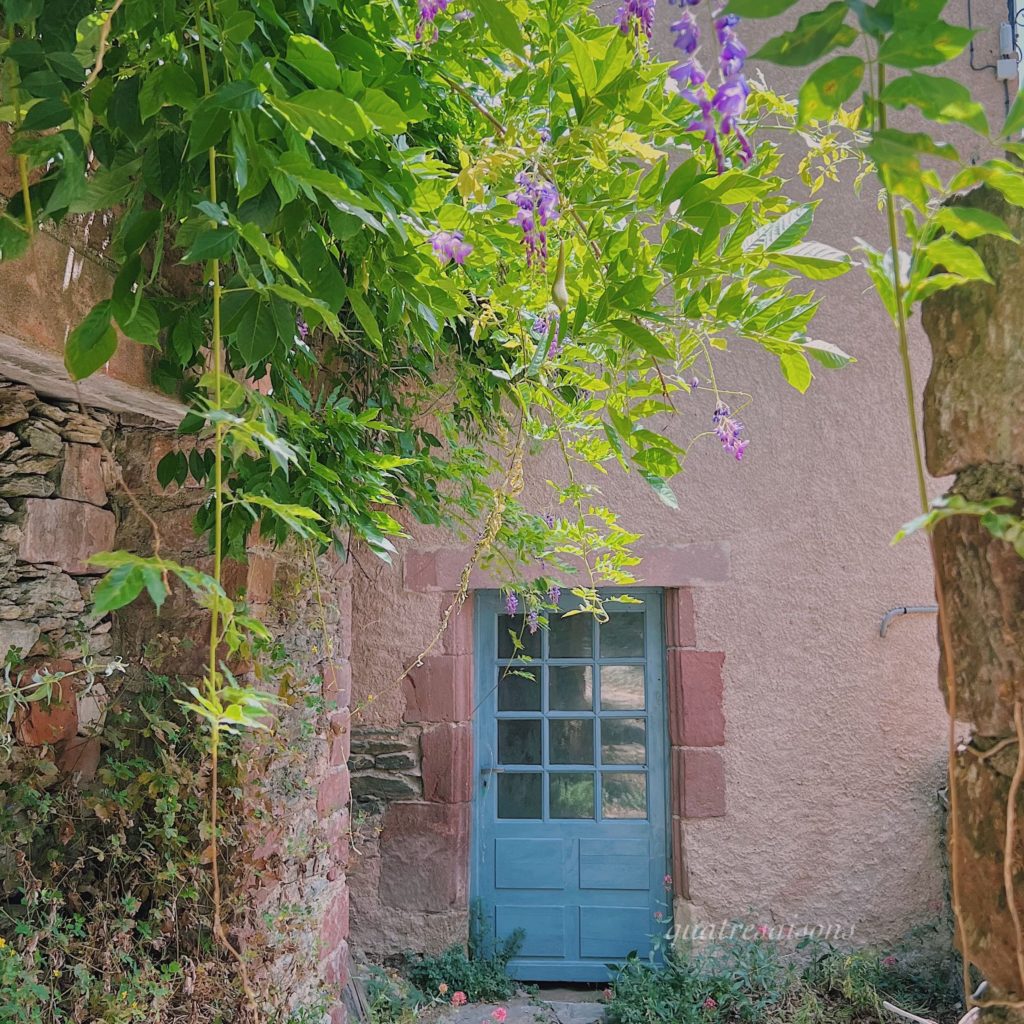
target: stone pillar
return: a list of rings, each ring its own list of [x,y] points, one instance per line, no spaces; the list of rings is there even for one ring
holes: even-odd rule
[[[725,774],[722,750],[725,740],[725,723],[723,707],[723,652],[697,650],[696,624],[692,589],[676,587],[665,590],[665,608],[669,734],[671,749],[671,806],[672,892],[674,899],[674,917],[677,928],[688,923],[693,915],[693,900],[686,858],[686,821],[717,817],[725,815]]]
[[[1008,905],[1011,898],[1024,918],[1024,836],[1018,828],[1011,893],[1004,886],[1004,848],[1009,790],[1018,755],[1013,709],[1024,700],[1024,561],[1008,543],[995,539],[973,516],[955,516],[940,524],[934,534],[937,569],[943,587],[953,652],[957,719],[972,725],[973,738],[957,755],[957,805],[955,867],[960,883],[960,918],[966,954],[988,981],[984,999],[1024,1000],[1024,982],[1017,965],[1018,937]],[[1021,515],[1024,487],[1024,249],[1011,242],[988,236],[974,243],[995,284],[978,282],[936,295],[925,302],[922,317],[933,351],[933,365],[925,393],[924,428],[929,473],[957,477],[950,491],[974,502],[1005,495],[1015,502],[1011,512]],[[1006,203],[997,192],[978,190],[957,199],[957,204],[1002,217],[1018,238],[1024,237],[1024,211]],[[991,1019],[1024,1020],[1018,1009],[1009,1016],[995,1010]],[[949,703],[945,660],[940,665],[940,682]],[[979,757],[1005,739],[1011,741],[992,757]],[[1024,800],[1017,806],[1018,821],[1024,823]]]

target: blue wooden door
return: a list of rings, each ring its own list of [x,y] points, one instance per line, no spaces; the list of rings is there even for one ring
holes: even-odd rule
[[[630,591],[642,604],[609,604],[610,619],[601,625],[592,615],[551,616],[550,630],[529,634],[522,615],[508,616],[497,591],[478,594],[475,621],[477,652],[476,775],[473,894],[480,901],[485,925],[500,939],[521,928],[526,938],[511,971],[523,980],[600,981],[608,977],[607,964],[624,959],[632,950],[648,955],[654,934],[664,931],[666,915],[666,727],[664,707],[661,593],[653,590]]]

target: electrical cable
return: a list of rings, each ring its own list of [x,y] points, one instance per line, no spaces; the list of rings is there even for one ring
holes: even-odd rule
[[[975,54],[973,34],[969,43],[969,64],[971,69],[976,71],[987,70],[998,70],[996,65],[991,63],[979,66],[975,65]],[[967,28],[973,31],[972,0],[966,0],[967,14]]]

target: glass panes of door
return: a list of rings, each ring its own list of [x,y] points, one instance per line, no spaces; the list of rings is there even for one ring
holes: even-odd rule
[[[568,820],[597,820],[643,819],[648,817],[648,673],[645,610],[609,605],[609,621],[601,623],[592,615],[550,616],[550,630],[529,634],[524,616],[498,615],[497,661],[493,682],[496,691],[497,819]]]

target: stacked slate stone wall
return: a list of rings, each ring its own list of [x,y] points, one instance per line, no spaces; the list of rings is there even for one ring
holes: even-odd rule
[[[158,539],[161,556],[209,570],[211,562],[206,538],[196,536],[191,523],[207,492],[193,482],[164,489],[157,480],[156,466],[169,449],[188,449],[192,441],[142,416],[81,408],[72,402],[44,397],[26,385],[0,378],[0,656],[10,656],[12,683],[25,687],[38,669],[73,674],[61,680],[56,698],[19,712],[2,739],[16,758],[29,755],[52,760],[65,784],[88,785],[102,764],[108,680],[86,686],[80,670],[88,659],[122,659],[141,689],[149,672],[193,684],[202,677],[209,620],[185,590],[174,586],[159,615],[145,597],[113,615],[97,616],[89,609],[102,570],[88,563],[91,555],[116,548],[151,555]],[[265,686],[281,698],[270,733],[247,741],[239,794],[230,797],[247,821],[244,839],[226,862],[233,905],[246,910],[232,925],[236,942],[245,950],[256,983],[284,1013],[318,1007],[332,1024],[345,1024],[342,994],[349,972],[348,891],[351,603],[349,567],[333,554],[315,559],[305,546],[276,552],[253,536],[244,564],[226,562],[223,581],[272,630],[275,651],[233,666],[238,677]],[[0,849],[0,861],[18,853]]]

